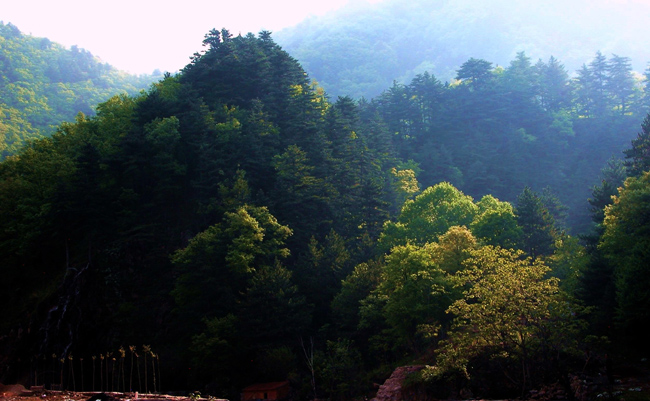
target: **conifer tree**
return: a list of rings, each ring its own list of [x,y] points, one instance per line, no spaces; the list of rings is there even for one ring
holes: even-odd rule
[[[535,66],[538,76],[538,82],[537,87],[540,94],[540,98],[541,106],[545,109],[552,112],[557,112],[564,108],[569,108],[571,101],[571,89],[567,72],[563,65],[555,58],[551,56],[546,64],[540,60]]]
[[[517,197],[516,210],[517,222],[523,232],[522,246],[524,251],[531,257],[535,259],[551,253],[554,239],[554,230],[555,230],[553,218],[544,205],[540,196],[528,187],[525,187],[521,194]]]
[[[646,171],[650,171],[650,112],[644,119],[641,127],[641,131],[631,143],[632,147],[624,151],[626,159],[625,165],[630,176],[639,177]]]
[[[616,100],[616,108],[620,109],[620,114],[624,115],[628,113],[633,102],[633,98],[635,93],[635,80],[632,71],[631,61],[628,57],[624,57],[614,54],[608,63],[608,70],[607,87],[608,93]]]

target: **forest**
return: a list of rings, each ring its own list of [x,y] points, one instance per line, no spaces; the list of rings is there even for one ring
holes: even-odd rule
[[[166,74],[144,92],[117,95],[57,126],[53,135],[30,139],[0,162],[0,381],[60,388],[151,392],[190,391],[233,399],[250,383],[289,380],[296,399],[351,400],[371,396],[397,365],[425,365],[408,383],[430,398],[454,398],[466,391],[483,398],[517,398],[548,383],[566,383],[569,372],[597,375],[607,370],[606,356],[647,355],[650,228],[650,74],[634,74],[629,57],[596,52],[572,78],[559,59],[534,62],[522,51],[504,67],[473,57],[458,65],[454,80],[444,83],[426,71],[406,83],[396,82],[374,98],[330,97],[266,31],[242,36],[215,29],[205,34],[204,47],[179,74]]]
[[[274,32],[274,40],[299,61],[311,78],[317,80],[330,95],[375,98],[396,80],[404,83],[427,71],[443,82],[450,82],[455,78],[457,67],[470,58],[484,59],[501,66],[507,66],[517,52],[524,51],[535,58],[546,60],[551,56],[561,60],[570,72],[576,71],[598,50],[607,55],[616,54],[630,56],[634,70],[641,72],[646,68],[647,50],[650,46],[650,28],[645,17],[650,14],[650,3],[643,0],[529,0],[522,2],[506,0],[410,0],[407,5],[401,0],[364,1],[359,0],[329,14],[308,18],[296,25]]]

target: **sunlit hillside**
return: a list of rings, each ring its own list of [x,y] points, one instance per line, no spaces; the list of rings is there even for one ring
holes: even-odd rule
[[[73,121],[79,112],[93,116],[95,105],[119,94],[135,95],[155,81],[162,78],[162,74],[134,76],[120,71],[96,58],[88,51],[74,46],[68,49],[47,39],[23,34],[17,26],[0,23],[0,159],[14,153],[28,140],[51,135],[63,121]]]

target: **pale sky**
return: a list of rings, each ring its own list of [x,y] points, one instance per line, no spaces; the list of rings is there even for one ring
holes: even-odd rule
[[[175,72],[189,63],[189,56],[202,49],[201,44],[205,34],[212,28],[226,28],[234,35],[252,32],[256,34],[262,29],[276,32],[285,27],[292,26],[312,15],[321,15],[341,7],[352,0],[326,0],[322,1],[302,0],[180,0],[176,1],[124,0],[101,1],[75,0],[0,0],[0,21],[16,25],[23,33],[38,37],[46,37],[69,48],[73,45],[83,48],[115,67],[136,74],[150,73],[157,68],[163,71]]]

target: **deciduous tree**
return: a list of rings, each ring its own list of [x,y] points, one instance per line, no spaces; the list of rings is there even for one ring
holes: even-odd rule
[[[387,222],[384,226],[384,230],[381,236],[381,246],[389,250],[392,246],[410,244],[423,245],[428,242],[434,242],[452,226],[469,226],[478,210],[471,197],[465,195],[446,181],[426,189],[413,200],[407,200],[396,222]]]
[[[563,373],[556,371],[562,355],[575,350],[576,334],[579,322],[575,317],[576,310],[566,301],[558,287],[558,278],[545,278],[550,269],[539,260],[524,259],[521,251],[513,251],[487,246],[470,252],[470,258],[466,260],[464,269],[457,274],[458,285],[464,286],[465,290],[462,298],[456,301],[449,307],[448,312],[454,315],[454,323],[448,339],[439,354],[436,368],[439,373],[457,371],[469,376],[482,374],[472,368],[483,361],[495,368],[500,367],[508,383],[522,392],[535,385],[546,376],[558,376]]]
[[[650,269],[650,230],[650,172],[645,172],[639,177],[631,177],[626,180],[624,186],[614,198],[614,203],[606,207],[604,223],[605,230],[599,246],[615,268],[614,272],[617,304],[617,311],[618,322],[626,337],[633,339],[640,346],[648,350],[645,335],[650,329]]]

